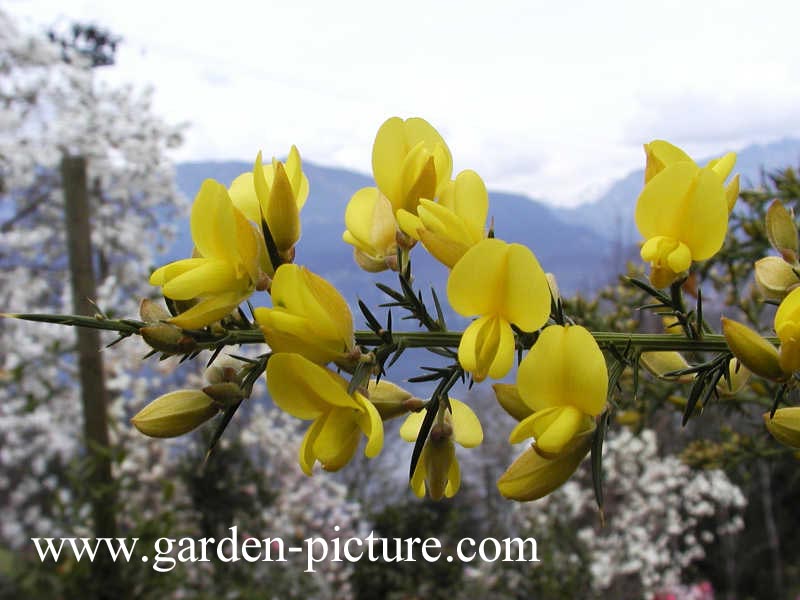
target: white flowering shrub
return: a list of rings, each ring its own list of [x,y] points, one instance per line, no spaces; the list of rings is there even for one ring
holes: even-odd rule
[[[576,536],[587,555],[593,589],[599,594],[632,597],[638,594],[651,597],[661,589],[685,583],[684,576],[692,565],[705,557],[705,548],[720,541],[721,537],[734,535],[745,527],[741,515],[747,502],[740,489],[720,470],[694,471],[674,456],[660,457],[655,431],[645,429],[638,436],[624,429],[606,440],[604,451],[605,526],[600,525],[591,482],[574,478],[551,495],[535,503],[520,505],[518,511],[526,530],[536,532],[578,524]],[[573,553],[573,560],[579,560],[577,553]]]

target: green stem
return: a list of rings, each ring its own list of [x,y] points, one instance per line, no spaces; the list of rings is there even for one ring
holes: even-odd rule
[[[619,349],[632,348],[645,352],[650,351],[697,351],[718,352],[729,351],[724,336],[710,333],[701,339],[690,339],[672,334],[639,334],[608,332],[591,332],[601,348],[615,347]],[[35,314],[6,314],[2,316],[17,318],[25,320],[91,328],[118,332],[124,336],[137,334],[146,324],[139,321],[127,319],[117,320],[104,318],[69,315]],[[186,333],[197,341],[200,348],[214,348],[222,342],[228,345],[255,344],[265,343],[262,332],[256,328],[248,330],[226,330],[218,334],[207,331],[190,331]],[[395,343],[400,343],[407,348],[445,347],[456,348],[460,343],[462,332],[455,331],[437,332],[401,332],[393,331],[392,336]],[[378,335],[370,331],[355,331],[356,344],[367,346],[379,346],[384,342]],[[779,342],[776,337],[765,338],[776,346]]]

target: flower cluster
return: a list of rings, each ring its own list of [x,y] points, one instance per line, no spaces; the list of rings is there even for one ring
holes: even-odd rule
[[[263,373],[274,403],[289,415],[310,422],[298,454],[302,471],[310,476],[316,463],[333,472],[348,464],[365,438],[364,455],[374,458],[384,445],[384,420],[406,415],[400,437],[414,444],[409,482],[415,494],[438,498],[453,496],[461,483],[455,445],[471,449],[484,438],[478,415],[448,393],[459,378],[475,382],[506,377],[519,361],[515,384],[495,384],[496,400],[519,422],[508,437],[511,444],[533,440],[497,482],[501,493],[510,499],[533,500],[548,494],[568,480],[590,450],[601,446],[607,425],[608,397],[624,368],[641,366],[660,378],[694,385],[684,418],[712,395],[734,395],[752,373],[777,381],[784,391],[794,385],[793,375],[800,369],[800,301],[797,230],[791,214],[776,201],[767,213],[767,236],[780,256],[764,259],[756,265],[756,283],[768,298],[781,300],[774,322],[780,348],[739,322],[723,318],[727,352],[694,367],[677,351],[600,345],[594,334],[567,316],[553,276],[546,273],[530,248],[495,237],[494,226],[488,231],[489,196],[480,175],[468,169],[452,177],[453,155],[442,137],[425,119],[391,117],[379,128],[372,148],[374,186],[357,190],[346,207],[344,241],[353,246],[355,263],[365,271],[397,270],[402,291],[377,286],[433,336],[449,334],[436,292],[436,319],[428,313],[421,293],[414,291],[409,259],[417,243],[449,269],[446,292],[452,311],[474,319],[458,337],[457,353],[450,341],[422,344],[453,362],[413,379],[438,383],[426,401],[383,379],[387,371],[416,337],[393,329],[390,313],[384,326],[363,302],[359,304],[371,332],[356,332],[348,303],[330,282],[294,260],[301,232],[300,213],[311,191],[297,148],[292,147],[286,160],[263,164],[259,152],[252,171],[239,175],[229,187],[209,179],[202,184],[191,209],[193,256],[158,268],[149,279],[162,290],[169,313],[150,302],[142,304],[143,326],[137,331],[156,352],[192,357],[204,349],[220,350],[240,332],[260,334],[270,349],[255,359],[242,358],[239,368],[201,390],[181,390],[162,395],[133,418],[134,425],[149,436],[178,436],[223,413],[216,440]],[[694,262],[710,259],[721,249],[739,189],[738,175],[726,183],[737,157],[731,152],[701,168],[683,150],[658,139],[646,145],[645,184],[636,205],[636,223],[643,236],[641,257],[651,265],[650,282],[633,282],[657,301],[652,306],[691,341],[699,341],[707,331],[698,291],[696,311],[685,311],[681,288],[687,282]],[[766,425],[778,440],[796,447],[799,428],[792,408],[771,412]],[[269,305],[253,308],[249,300],[255,292],[267,292]]]

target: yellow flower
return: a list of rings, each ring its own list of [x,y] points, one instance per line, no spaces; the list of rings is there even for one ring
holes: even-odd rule
[[[361,432],[368,438],[364,452],[368,458],[375,457],[381,450],[383,443],[383,428],[380,416],[374,406],[358,392],[347,394],[348,383],[340,376],[310,361],[298,354],[288,353],[278,353],[270,357],[266,372],[268,389],[272,399],[277,406],[292,416],[305,420],[313,420],[303,439],[299,454],[299,462],[304,474],[311,475],[314,462],[319,461],[325,470],[336,471],[346,465],[352,458],[358,446]]]
[[[142,433],[148,436],[161,438],[176,437],[191,431],[215,416],[219,411],[218,405],[210,396],[199,390],[184,389],[174,391],[161,396],[148,404],[131,419],[131,423]]]
[[[313,362],[321,364],[344,359],[354,348],[353,322],[349,307],[339,292],[326,280],[303,267],[292,264],[283,264],[278,269],[272,282],[271,293],[273,308],[256,307],[254,314],[268,344],[274,352],[293,352],[301,354]]]
[[[729,348],[736,358],[753,373],[762,377],[777,381],[785,380],[787,375],[784,371],[778,350],[769,342],[752,329],[736,321],[722,317],[722,330]]]
[[[455,180],[448,182],[442,189],[438,203],[428,199],[420,199],[416,215],[404,209],[400,209],[397,213],[398,222],[403,232],[422,243],[431,255],[451,269],[467,250],[485,237],[485,223],[488,212],[488,194],[485,186],[479,175],[473,171],[467,170],[460,173]]]
[[[517,378],[517,386],[522,400],[535,412],[520,422],[510,435],[510,443],[517,443],[529,437],[535,437],[535,447],[543,454],[554,455],[562,452],[572,439],[592,426],[594,417],[600,414],[605,408],[608,384],[608,375],[604,357],[590,332],[581,326],[562,326],[554,325],[546,328],[520,365]]]
[[[458,351],[459,362],[464,369],[472,374],[475,381],[479,382],[487,377],[500,378],[506,375],[513,365],[515,345],[512,322],[524,331],[532,332],[543,326],[549,318],[551,299],[545,274],[532,252],[521,244],[510,244],[497,239],[485,239],[469,249],[451,271],[447,286],[448,299],[453,309],[463,316],[482,315],[467,327],[462,337]]]
[[[431,497],[436,500],[455,495],[460,486],[460,469],[455,453],[454,441],[463,447],[470,448],[478,446],[483,440],[483,432],[480,422],[474,412],[464,403],[454,399],[449,399],[452,414],[441,405],[435,422],[426,441],[411,479],[410,484],[417,497],[424,497],[426,486]],[[416,442],[425,415],[423,411],[409,415],[401,427],[400,434],[405,441]]]
[[[638,229],[645,239],[641,252],[642,259],[652,264],[650,278],[653,285],[660,288],[668,285],[689,269],[692,262],[710,258],[721,248],[727,231],[728,215],[738,195],[738,179],[734,179],[726,190],[724,182],[735,162],[735,154],[730,153],[701,168],[679,149],[658,139],[645,147],[648,158],[645,186],[638,199],[635,216]]]
[[[354,246],[354,257],[359,266],[369,272],[377,272],[385,270],[391,266],[397,267],[397,228],[393,208],[388,199],[375,187],[367,187],[359,190],[352,196],[346,208],[345,217],[346,230],[342,237],[345,242]]]
[[[774,319],[774,328],[781,343],[779,360],[781,369],[787,374],[791,374],[800,371],[800,288],[796,288],[786,296],[779,306]]]
[[[533,501],[548,495],[566,482],[590,450],[595,424],[590,422],[585,430],[578,432],[559,454],[552,456],[545,455],[539,452],[536,447],[531,447],[521,454],[498,480],[498,489],[504,497],[519,501]]]
[[[763,418],[766,426],[771,435],[779,442],[789,447],[796,448],[800,448],[800,407],[788,407],[776,410],[774,415],[771,419],[769,412],[763,414]]]
[[[300,223],[299,214],[305,203],[309,192],[308,180],[302,169],[302,162],[297,148],[293,145],[285,163],[272,158],[272,164],[262,165],[261,152],[257,156],[253,171],[241,175],[232,182],[229,192],[234,204],[253,222],[261,224],[262,220],[266,222],[278,251],[284,255],[289,253],[300,237]]]
[[[398,117],[393,117],[384,122],[377,133],[373,147],[372,162],[374,178],[380,191],[389,199],[395,212],[404,209],[416,215],[419,198],[434,199],[444,184],[450,180],[452,169],[452,159],[449,149],[440,135],[428,122],[420,118],[410,118],[404,121]]]
[[[265,273],[271,274],[263,240],[254,226],[232,203],[224,186],[211,179],[204,181],[193,203],[190,224],[197,257],[176,261],[154,271],[150,278],[150,283],[161,287],[165,297],[178,301],[195,300],[199,301],[188,310],[169,320],[173,324],[184,329],[195,329],[212,323],[225,317],[250,296]]]

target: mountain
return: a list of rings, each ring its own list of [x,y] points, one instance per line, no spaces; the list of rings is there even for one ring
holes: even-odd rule
[[[490,192],[490,216],[494,217],[496,236],[507,241],[524,243],[534,251],[545,270],[554,272],[563,292],[589,291],[608,281],[614,275],[608,266],[608,241],[587,227],[564,221],[550,208],[543,203],[520,195]],[[309,179],[310,196],[302,212],[302,236],[297,248],[297,261],[330,280],[354,306],[358,297],[373,307],[387,299],[374,285],[377,280],[397,287],[394,273],[369,274],[359,269],[353,261],[352,248],[341,240],[346,205],[353,193],[360,188],[374,184],[370,178],[347,170],[324,167],[304,162],[304,170]],[[177,165],[178,187],[192,199],[205,178],[214,178],[227,186],[238,175],[251,169],[253,165],[243,162],[190,162]],[[419,247],[412,252],[412,266],[418,288],[426,292],[434,284],[443,301],[447,270]],[[179,236],[161,261],[166,262],[190,256],[192,244],[188,221],[180,229]]]
[[[631,173],[612,184],[602,196],[593,202],[566,209],[556,209],[557,214],[565,220],[588,227],[596,233],[625,247],[637,242],[640,238],[634,223],[634,212],[637,199],[643,187],[644,168]],[[800,164],[800,140],[787,138],[779,141],[761,145],[749,145],[737,153],[737,161],[734,172],[741,174],[741,188],[746,189],[758,186],[762,178],[762,173]],[[715,156],[699,161],[699,165],[705,164]]]

